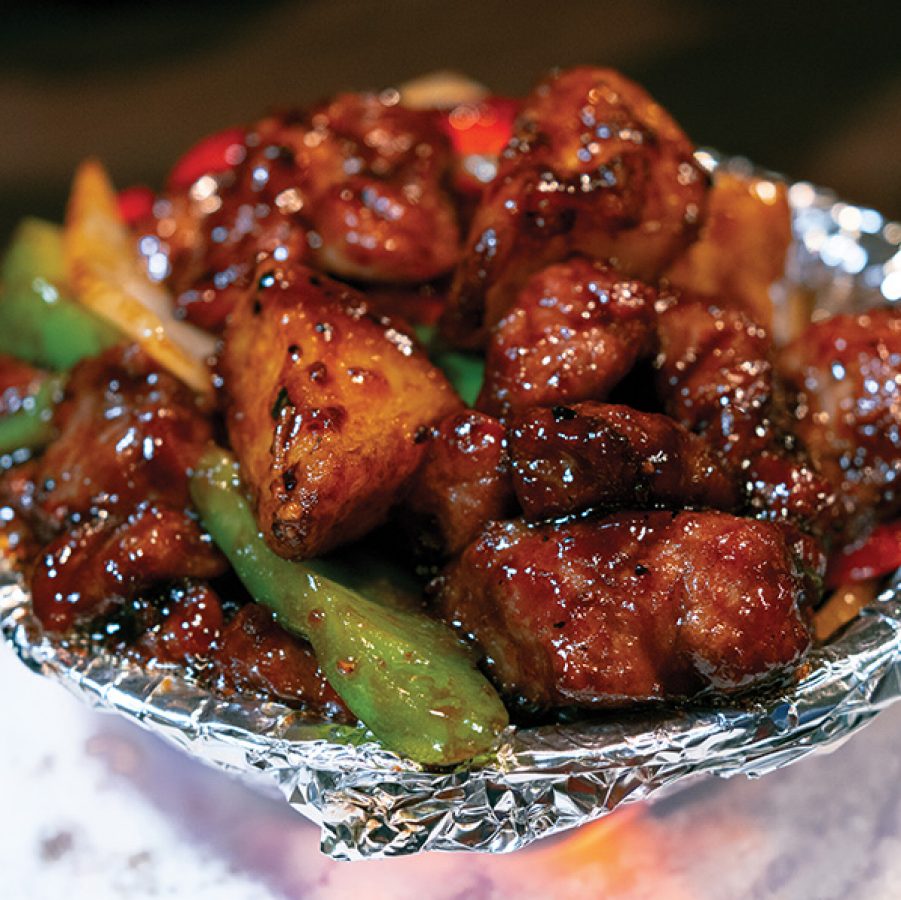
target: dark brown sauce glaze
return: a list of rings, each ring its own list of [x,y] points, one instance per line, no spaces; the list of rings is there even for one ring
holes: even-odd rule
[[[489,415],[473,410],[452,413],[429,432],[423,461],[410,485],[399,514],[417,547],[427,557],[445,558],[461,552],[479,533],[488,522],[513,516],[518,512],[511,485],[504,426]]]
[[[676,123],[642,88],[613,70],[584,67],[553,73],[527,97],[511,142],[502,156],[497,177],[487,190],[474,216],[442,328],[450,341],[469,346],[478,345],[513,304],[522,285],[536,270],[579,253],[598,260],[611,260],[623,274],[654,279],[696,235],[704,214],[709,179],[694,160],[692,145]]]
[[[788,432],[775,377],[772,345],[768,332],[737,310],[723,309],[706,300],[688,296],[680,298],[659,317],[658,389],[668,413],[687,428],[703,437],[744,484],[750,511],[761,518],[787,523],[830,542],[842,512],[832,483],[817,466],[811,464]]]
[[[846,530],[850,538],[875,520],[890,518],[901,512],[901,331],[901,312],[883,307],[862,315],[840,315],[812,325],[780,354],[780,371],[791,397],[792,428],[820,471],[826,476],[844,502],[850,518]]]
[[[222,631],[220,640],[212,656],[215,681],[221,690],[274,698],[322,718],[348,723],[356,720],[323,676],[309,644],[294,637],[277,625],[270,611],[252,602],[241,608],[232,620]]]
[[[146,666],[177,666],[192,680],[227,698],[241,696],[264,702],[280,702],[313,719],[351,723],[356,720],[327,684],[307,641],[280,628],[269,611],[248,600],[241,587],[228,578],[215,580],[216,587],[197,581],[181,581],[140,594],[117,608],[111,615],[96,618],[82,629],[98,645],[135,658]]]
[[[203,670],[204,665],[216,647],[224,627],[226,613],[218,595],[208,584],[190,582],[173,586],[165,595],[159,610],[160,621],[156,624],[148,622],[137,638],[135,645],[140,655],[165,663],[174,663]]]
[[[772,525],[716,512],[626,512],[598,520],[531,525],[519,520],[493,524],[451,565],[437,585],[437,603],[445,618],[476,638],[493,679],[507,698],[526,707],[544,709],[556,706],[613,707],[637,702],[690,697],[705,689],[730,692],[795,664],[811,641],[800,607],[806,602],[804,579],[779,529]]]
[[[590,508],[672,508],[709,507],[735,511],[742,504],[739,484],[705,442],[666,416],[642,413],[627,407],[591,402],[524,411],[510,422],[508,440],[515,495],[527,518],[534,521],[566,515]]]
[[[540,270],[524,285],[513,306],[492,330],[487,347],[485,379],[476,406],[501,418],[528,407],[603,398],[630,371],[638,360],[649,355],[655,346],[655,290],[641,282],[624,278],[611,268],[579,257]]]
[[[144,503],[123,520],[110,516],[99,517],[80,524],[45,546],[31,571],[29,581],[35,613],[48,631],[63,632],[132,598],[148,586],[181,578],[212,578],[224,572],[227,564],[210,539],[185,512],[158,504]]]
[[[142,503],[155,500],[177,509],[188,506],[187,474],[213,436],[211,422],[199,409],[191,392],[134,345],[123,345],[78,364],[71,373],[62,402],[53,417],[60,434],[35,464],[31,474],[33,485],[30,509],[35,519],[52,532],[74,522],[87,520],[101,512],[129,512]]]
[[[737,467],[746,459],[766,448],[772,441],[770,422],[774,388],[770,337],[765,330],[737,311],[718,309],[705,301],[686,298],[660,316],[658,330],[660,343],[658,387],[669,414],[687,428],[703,436],[711,446]]]
[[[184,316],[204,327],[219,331],[249,281],[258,254],[273,254],[279,262],[311,263],[343,278],[382,283],[426,282],[448,273],[457,259],[459,238],[455,203],[444,187],[450,176],[451,149],[434,113],[399,106],[396,93],[344,94],[308,110],[278,114],[260,121],[246,131],[244,159],[230,172],[200,179],[191,189],[197,222],[194,237],[173,256],[171,280]]]

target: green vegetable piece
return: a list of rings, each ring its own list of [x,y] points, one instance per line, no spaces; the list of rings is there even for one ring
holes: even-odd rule
[[[118,332],[66,295],[62,227],[34,218],[27,218],[19,224],[0,267],[3,292],[0,296],[0,351],[37,365],[57,370],[67,370],[80,360],[97,354],[122,340]]]
[[[310,561],[295,563],[275,555],[264,542],[242,490],[235,460],[221,448],[212,448],[204,455],[191,481],[191,495],[204,524],[254,598],[274,611],[281,626],[309,639],[327,679],[351,710],[385,746],[423,764],[451,765],[487,751],[507,723],[507,713],[498,695],[474,664],[471,656],[449,628],[423,614],[377,604],[323,574],[335,567]]]
[[[419,340],[424,345],[433,364],[442,370],[457,393],[468,407],[474,406],[484,379],[484,359],[480,355],[442,348],[440,339],[434,326],[421,326],[414,329]]]
[[[435,354],[432,358],[433,363],[443,370],[452,385],[467,407],[473,407],[479,394],[484,378],[484,360],[480,357],[472,354],[455,351],[442,351]]]
[[[36,392],[24,399],[20,409],[16,411],[0,417],[0,454],[9,454],[23,450],[34,451],[42,449],[54,438],[55,432],[52,421],[54,407],[62,395],[63,379],[57,375],[44,380]]]

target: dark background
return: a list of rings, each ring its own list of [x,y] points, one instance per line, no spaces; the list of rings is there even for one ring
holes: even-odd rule
[[[894,217],[901,216],[901,10],[898,2],[715,2],[711,0],[551,0],[515,2],[458,0],[365,0],[233,3],[226,0],[141,3],[0,2],[0,233],[5,234],[26,211],[59,218],[73,167],[84,155],[97,154],[107,163],[119,187],[138,181],[157,186],[180,151],[206,132],[255,118],[270,106],[302,103],[342,88],[383,87],[438,68],[457,68],[503,93],[522,93],[549,66],[588,63],[612,65],[644,83],[698,143],[749,156],[761,165],[836,188],[846,199],[874,206]]]

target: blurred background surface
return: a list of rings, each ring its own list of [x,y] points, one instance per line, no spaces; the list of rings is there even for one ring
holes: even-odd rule
[[[59,218],[74,165],[87,154],[100,155],[121,187],[137,181],[159,186],[172,161],[198,137],[222,127],[254,119],[273,105],[302,104],[340,89],[385,87],[437,68],[457,68],[501,93],[522,94],[549,66],[591,63],[617,67],[646,85],[699,143],[748,156],[761,165],[835,188],[846,200],[875,207],[892,218],[901,214],[901,62],[898,3],[878,0],[865,3],[758,0],[754,4],[695,0],[519,0],[513,3],[502,0],[258,0],[254,4],[212,0],[99,3],[8,0],[0,6],[0,119],[6,126],[0,147],[0,231],[4,236],[26,211]]]

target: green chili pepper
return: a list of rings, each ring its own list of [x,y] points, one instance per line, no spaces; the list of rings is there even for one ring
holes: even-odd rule
[[[80,360],[96,354],[122,340],[116,331],[66,295],[62,230],[59,226],[29,217],[20,223],[0,267],[3,292],[0,296],[0,351],[37,365],[57,370],[67,370]]]
[[[484,379],[484,358],[478,355],[442,348],[440,339],[434,326],[418,326],[414,329],[421,343],[425,345],[431,361],[442,370],[467,407],[472,407],[476,401]]]
[[[41,449],[53,439],[55,433],[52,421],[54,406],[62,396],[63,379],[58,376],[45,378],[35,393],[25,398],[18,410],[0,417],[0,454],[8,454],[23,450],[33,451]]]
[[[423,764],[450,765],[487,751],[508,722],[507,712],[496,692],[475,666],[472,657],[448,627],[422,613],[379,605],[333,579],[334,567],[314,561],[292,562],[275,555],[265,543],[242,491],[236,463],[226,451],[212,447],[203,457],[191,481],[191,495],[204,524],[254,598],[274,611],[281,626],[310,640],[326,678],[356,716],[386,746]]]

